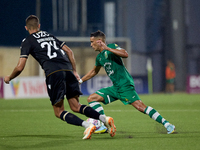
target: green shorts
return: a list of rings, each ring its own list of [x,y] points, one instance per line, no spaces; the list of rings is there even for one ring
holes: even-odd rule
[[[125,87],[125,89],[128,89],[123,91],[124,92],[119,92],[116,87],[112,86],[110,87],[103,88],[95,92],[97,94],[103,97],[104,98],[104,102],[102,103],[107,104],[108,104],[117,100],[120,100],[123,104],[128,105],[126,104],[130,104],[137,100],[141,100],[140,99],[136,91],[134,90],[136,89],[132,86]]]
[[[172,79],[170,79],[166,80],[166,83],[170,83],[173,84],[175,80],[174,78]]]

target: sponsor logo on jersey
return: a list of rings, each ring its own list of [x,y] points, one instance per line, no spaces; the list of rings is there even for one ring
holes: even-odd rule
[[[108,56],[107,52],[104,53],[106,60],[108,57]]]

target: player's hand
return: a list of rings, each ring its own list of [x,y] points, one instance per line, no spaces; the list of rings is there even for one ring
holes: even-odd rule
[[[100,40],[98,40],[96,41],[98,45],[104,49],[108,49],[107,45],[103,42]]]
[[[10,78],[10,76],[5,76],[4,78],[4,82],[7,84],[9,84]]]
[[[75,71],[73,71],[74,74],[78,81],[80,80],[80,78],[79,74]]]

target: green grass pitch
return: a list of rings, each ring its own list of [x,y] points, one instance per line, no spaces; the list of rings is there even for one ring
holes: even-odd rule
[[[117,128],[116,136],[112,138],[107,134],[93,134],[91,140],[82,140],[84,128],[70,125],[56,118],[49,100],[47,99],[32,99],[10,100],[6,100],[0,99],[0,150],[62,150],[66,149],[71,150],[145,150],[195,150],[200,149],[200,95],[198,94],[191,95],[183,93],[177,93],[175,94],[162,94],[140,95],[141,99],[145,104],[154,108],[167,120],[174,124],[176,126],[176,130],[175,134],[166,135],[166,129],[160,124],[151,119],[150,117],[139,112],[131,106],[125,106],[119,101],[113,103],[106,106],[103,105],[106,114],[113,117]],[[80,103],[87,104],[86,97],[82,96],[80,99]],[[65,102],[65,109],[72,112],[69,107],[66,99]],[[76,114],[81,118],[85,120],[87,119],[84,115]]]

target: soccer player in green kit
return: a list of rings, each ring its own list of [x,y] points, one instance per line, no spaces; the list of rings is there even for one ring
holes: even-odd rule
[[[170,134],[174,132],[175,130],[175,126],[171,124],[166,120],[153,108],[149,106],[147,106],[143,103],[135,90],[135,87],[133,79],[125,67],[123,63],[122,58],[127,58],[128,54],[126,50],[121,48],[116,44],[113,43],[111,44],[106,45],[106,38],[105,34],[101,31],[98,30],[97,32],[91,33],[90,38],[91,46],[95,51],[99,51],[99,53],[96,58],[96,62],[94,68],[91,70],[84,76],[79,80],[79,84],[90,79],[96,75],[97,75],[101,68],[103,66],[107,74],[111,80],[113,84],[111,87],[109,87],[103,88],[90,95],[87,100],[90,106],[101,114],[105,116],[104,110],[100,103],[98,102],[101,102],[105,104],[105,105],[115,101],[119,100],[126,105],[129,104],[136,108],[139,111],[150,116],[153,119],[159,123],[162,123],[165,128],[167,129],[167,133]],[[101,133],[101,131],[98,132]]]

